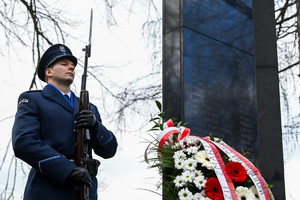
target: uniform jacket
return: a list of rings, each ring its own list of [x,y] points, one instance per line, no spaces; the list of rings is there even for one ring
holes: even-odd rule
[[[76,155],[76,126],[74,122],[77,116],[79,105],[79,98],[72,94],[74,107],[53,85],[47,85],[43,90],[23,92],[18,99],[18,107],[12,132],[12,142],[15,155],[27,163],[32,166],[27,182],[24,195],[24,200],[55,200],[76,200],[76,192],[73,186],[67,184],[67,177],[76,166],[70,159],[75,159]],[[89,147],[93,149],[96,154],[104,158],[109,158],[115,155],[117,147],[117,142],[115,136],[103,126],[97,107],[91,104],[91,109],[94,113],[98,122],[98,133],[90,142]],[[92,200],[97,200],[97,181],[96,177],[92,177],[92,188],[90,188],[90,196]]]

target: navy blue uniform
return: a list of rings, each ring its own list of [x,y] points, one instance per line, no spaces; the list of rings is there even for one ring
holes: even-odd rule
[[[18,109],[16,115],[12,133],[12,139],[13,149],[16,156],[32,166],[25,189],[24,200],[71,200],[76,199],[76,191],[72,185],[67,184],[67,177],[76,166],[71,160],[76,158],[76,148],[75,144],[77,138],[75,132],[76,128],[75,121],[78,113],[79,103],[79,98],[73,95],[73,106],[54,86],[48,85],[41,91],[29,91],[21,94],[18,100]],[[96,154],[104,158],[109,158],[115,155],[117,147],[117,142],[114,135],[102,125],[101,118],[96,106],[91,105],[91,109],[95,115],[98,122],[98,132],[95,138],[91,138],[89,147],[93,149]],[[92,186],[90,189],[90,199],[97,200],[97,181],[96,177],[92,177]],[[92,155],[90,148],[90,156]]]

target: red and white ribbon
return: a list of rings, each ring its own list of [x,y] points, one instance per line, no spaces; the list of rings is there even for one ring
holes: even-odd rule
[[[260,200],[271,200],[271,199],[266,182],[265,181],[258,169],[247,159],[235,150],[226,144],[224,142],[223,144],[215,142],[211,142],[213,143],[218,147],[229,157],[235,161],[239,162],[243,165],[247,172],[249,176],[252,180],[256,187],[260,198]]]
[[[247,171],[249,176],[252,180],[256,187],[259,194],[260,200],[271,200],[267,186],[266,182],[261,175],[258,169],[247,159],[239,153],[229,146],[224,143],[219,143],[212,141],[207,137],[189,136],[190,129],[183,127],[178,128],[174,126],[172,120],[168,120],[168,121],[164,123],[164,129],[158,136],[159,148],[162,148],[167,141],[173,143],[172,137],[174,134],[178,134],[177,138],[174,139],[178,141],[186,137],[191,137],[195,138],[201,142],[204,147],[219,181],[222,188],[223,194],[225,200],[237,200],[238,198],[236,193],[235,188],[230,178],[225,169],[225,165],[221,156],[217,148],[221,149],[226,155],[232,159],[241,163]]]
[[[201,142],[205,149],[209,159],[211,163],[219,181],[223,192],[224,199],[227,200],[238,200],[238,199],[234,185],[231,179],[226,171],[224,162],[216,146],[210,141],[203,138],[203,139],[199,137],[197,139]]]
[[[190,129],[185,127],[179,127],[181,128],[175,127],[174,128],[173,122],[171,119],[169,120],[163,124],[164,130],[159,134],[157,138],[159,142],[159,147],[162,148],[166,142],[166,141],[173,142],[174,142],[171,136],[175,135],[173,134],[178,134],[177,138],[174,138],[178,141],[181,140],[190,134]]]

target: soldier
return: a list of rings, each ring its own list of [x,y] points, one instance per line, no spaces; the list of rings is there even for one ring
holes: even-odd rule
[[[85,128],[89,129],[91,137],[89,145],[89,155],[92,160],[92,148],[96,154],[104,158],[110,158],[115,155],[117,147],[117,142],[116,138],[112,132],[106,129],[102,123],[100,115],[96,106],[91,103],[90,110],[84,110],[78,113],[79,105],[79,99],[70,89],[70,85],[73,83],[77,61],[68,47],[62,44],[56,44],[47,49],[43,55],[38,65],[38,75],[41,80],[47,83],[43,90],[33,91],[28,91],[21,94],[18,100],[18,107],[12,132],[12,142],[15,155],[27,163],[32,167],[29,174],[24,194],[24,200],[71,200],[76,199],[78,185],[85,184],[90,187],[89,191],[90,199],[97,200],[97,181],[95,172],[89,172],[85,168],[77,167],[74,163],[76,156],[76,132],[77,128]]]

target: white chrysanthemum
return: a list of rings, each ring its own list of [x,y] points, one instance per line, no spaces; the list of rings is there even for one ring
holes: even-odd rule
[[[213,167],[210,161],[209,160],[208,156],[205,150],[203,150],[199,151],[195,156],[195,159],[205,167],[208,169],[212,170],[213,168]]]
[[[260,199],[259,194],[255,186],[253,185],[250,189],[250,190],[253,194],[255,196],[255,200],[259,200]]]
[[[200,200],[213,200],[211,198],[207,197],[205,197],[205,190],[203,190],[199,193],[204,197]]]
[[[181,189],[178,194],[180,200],[190,200],[192,196],[192,193],[186,188],[182,189]]]
[[[175,159],[177,160],[174,160],[175,168],[178,169],[183,169],[184,165],[184,160],[179,159]]]
[[[182,142],[187,144],[188,146],[191,145],[196,144],[196,140],[192,137],[187,137],[183,139]]]
[[[177,151],[176,151],[173,156],[175,165],[176,170],[177,169],[183,169],[184,159],[185,161],[186,157],[185,153],[181,150]]]
[[[184,182],[192,182],[194,177],[194,173],[193,173],[190,171],[184,171],[182,174],[182,175]]]
[[[205,196],[205,190],[203,190],[199,193],[196,193],[194,194],[192,199],[199,200],[212,200],[210,198],[206,197]]]
[[[174,182],[176,187],[179,188],[185,185],[185,183],[182,176],[176,176],[176,177],[173,182]]]
[[[187,148],[184,150],[188,153],[187,154],[191,155],[192,153],[192,155],[197,153],[199,148],[196,146],[191,146]]]
[[[197,170],[194,171],[195,178],[197,178],[199,176],[203,176],[203,173],[201,171]]]
[[[183,169],[186,170],[194,171],[195,170],[197,165],[197,161],[191,158],[188,159],[184,161]]]
[[[205,185],[206,184],[206,180],[204,176],[202,174],[201,176],[195,177],[194,182],[193,180],[194,183],[198,189],[202,189]]]
[[[174,160],[179,160],[177,159],[184,160],[186,159],[186,156],[183,150],[179,150],[175,152],[173,156]]]
[[[202,200],[204,198],[201,193],[197,193],[192,196],[192,200]]]
[[[201,193],[196,193],[192,196],[191,200],[212,200],[210,198],[206,197]]]
[[[255,196],[254,195],[247,187],[239,186],[236,188],[236,192],[239,200],[255,200]]]

